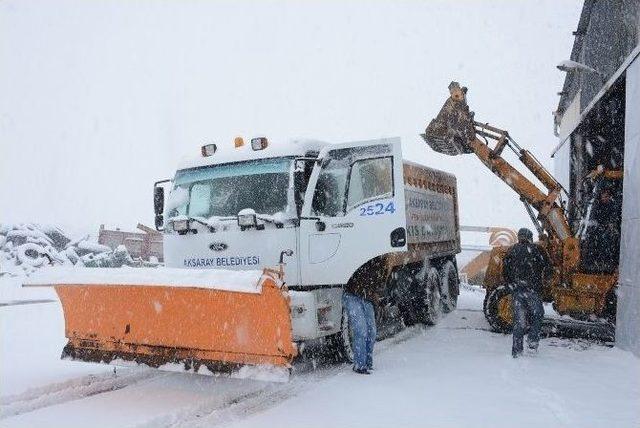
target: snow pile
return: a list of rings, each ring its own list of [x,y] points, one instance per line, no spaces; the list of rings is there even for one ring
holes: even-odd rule
[[[142,265],[141,261],[134,261],[125,247],[121,245],[114,250],[108,247],[89,240],[89,234],[80,239],[74,240],[57,227],[50,225],[30,223],[16,224],[0,224],[0,276],[18,276],[29,275],[43,267],[52,265],[98,267],[114,267]]]

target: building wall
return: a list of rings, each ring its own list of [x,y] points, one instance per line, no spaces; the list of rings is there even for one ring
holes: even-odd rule
[[[626,71],[626,108],[625,131],[624,174],[624,183],[621,251],[620,256],[616,342],[617,346],[631,351],[640,357],[640,57],[637,58]]]
[[[603,76],[594,73],[571,71],[567,74],[558,106],[556,122],[559,126],[560,141],[564,143],[554,156],[554,170],[561,182],[572,193],[572,201],[580,199],[575,183],[592,165],[588,165],[589,157],[578,156],[585,148],[584,126],[594,126],[588,116],[601,116],[595,107],[576,128],[585,108],[590,104],[603,86],[604,81],[608,81],[639,44],[640,26],[640,0],[585,0],[583,10],[575,33],[576,37],[570,58],[600,71]],[[617,346],[631,351],[640,357],[640,57],[637,58],[618,81],[622,85],[611,87],[598,104],[604,104],[607,96],[619,89],[625,89],[617,99],[622,105],[610,110],[625,118],[623,127],[616,128],[614,134],[621,135],[624,131],[624,162],[623,207],[621,233],[616,341]],[[618,123],[613,116],[612,127]]]
[[[639,1],[635,0],[596,1],[593,4],[588,25],[584,31],[584,44],[577,61],[588,65],[604,74],[607,79],[616,71],[635,47],[637,43]],[[589,73],[580,73],[582,81],[580,86],[582,105],[580,109],[584,109],[602,87],[602,80],[597,74]]]
[[[608,1],[594,0],[585,0],[578,27],[576,31],[574,44],[570,59],[587,65],[601,72],[606,81],[616,71],[638,43],[638,36],[640,32],[640,0],[612,0]],[[563,115],[578,92],[581,92],[580,103],[580,111],[585,108],[603,86],[603,80],[598,74],[574,71],[569,71],[566,77],[562,95],[559,102],[558,112]]]
[[[163,262],[163,238],[161,234],[143,225],[137,226],[147,233],[127,232],[119,230],[107,230],[101,225],[98,236],[98,243],[110,247],[113,251],[120,245],[124,245],[131,256],[135,259],[140,258],[144,260],[150,260],[150,257],[154,257],[159,261]]]

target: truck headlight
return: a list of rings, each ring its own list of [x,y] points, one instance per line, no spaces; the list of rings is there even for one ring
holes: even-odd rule
[[[173,220],[172,223],[173,230],[177,232],[180,232],[188,230],[188,220]]]

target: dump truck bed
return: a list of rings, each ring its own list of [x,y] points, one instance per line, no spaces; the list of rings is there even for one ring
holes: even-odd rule
[[[456,177],[452,174],[416,163],[404,160],[403,165],[404,175],[405,205],[409,261],[422,261],[426,257],[431,258],[455,255],[461,251],[460,241]],[[406,253],[392,255],[392,265],[408,262]]]

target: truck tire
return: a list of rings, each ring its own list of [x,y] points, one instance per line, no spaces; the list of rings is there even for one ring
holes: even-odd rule
[[[483,309],[485,316],[493,331],[503,333],[510,333],[513,327],[512,312],[512,300],[511,291],[507,285],[502,285],[487,291],[484,302]]]
[[[34,243],[26,243],[17,247],[17,257],[21,264],[31,266],[35,268],[42,266],[46,262],[46,258],[43,254],[42,247]]]
[[[416,304],[411,298],[414,294],[416,288],[415,283],[416,279],[409,269],[400,269],[398,272],[394,273],[393,281],[391,289],[393,290],[393,295],[392,297],[395,304],[397,304],[398,310],[405,326],[409,327],[419,322],[416,315]]]
[[[441,317],[442,309],[440,292],[441,286],[440,276],[436,268],[428,268],[427,274],[421,283],[422,287],[419,291],[420,298],[418,300],[420,308],[416,308],[416,312],[420,321],[427,325],[435,325]]]
[[[459,279],[457,269],[454,263],[449,260],[440,268],[441,286],[441,296],[442,308],[445,313],[453,311],[457,306],[459,291]]]
[[[351,330],[347,313],[343,308],[341,323],[341,331],[328,338],[327,344],[335,362],[353,363],[353,353],[351,337]]]

